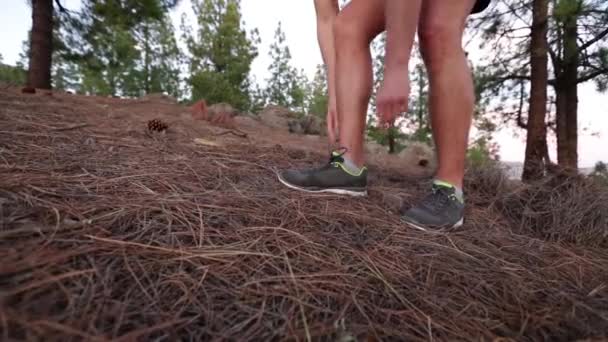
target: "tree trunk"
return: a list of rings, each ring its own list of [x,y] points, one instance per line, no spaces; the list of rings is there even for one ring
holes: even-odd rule
[[[560,64],[561,74],[558,80],[559,83],[556,90],[558,100],[557,119],[558,164],[562,169],[572,172],[577,172],[578,168],[578,127],[577,122],[578,94],[578,49],[577,38],[578,34],[577,29],[577,14],[573,13],[563,22],[563,59]]]
[[[144,25],[144,64],[144,74],[145,72],[144,81],[144,88],[145,94],[150,94],[151,88],[151,77],[150,66],[151,62],[150,53],[151,55],[150,42],[149,25],[147,21]]]
[[[387,133],[388,135],[389,154],[392,154],[396,152],[396,149],[395,128],[390,128]]]
[[[531,77],[530,108],[527,126],[527,141],[523,175],[522,180],[529,181],[542,178],[545,172],[544,159],[546,147],[546,126],[545,121],[547,101],[548,65],[548,48],[547,35],[548,25],[547,21],[548,7],[547,0],[534,0],[533,5],[533,21],[532,25],[530,53],[531,57]]]
[[[53,27],[53,0],[32,0],[32,28],[31,32],[29,64],[27,79],[27,83],[28,87],[47,89],[51,89],[51,78]]]

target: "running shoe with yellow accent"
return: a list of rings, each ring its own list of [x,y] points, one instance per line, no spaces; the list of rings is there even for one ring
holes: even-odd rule
[[[417,229],[425,231],[439,231],[455,229],[463,225],[464,221],[464,202],[462,198],[457,195],[455,187],[447,183],[435,181],[432,186],[431,191],[422,201],[406,211],[402,213],[401,219],[410,226]]]
[[[301,191],[315,193],[331,193],[354,196],[363,196],[367,195],[367,169],[364,167],[357,173],[350,172],[344,164],[343,153],[333,152],[328,163],[322,167],[318,168],[299,170],[290,170],[282,172],[277,176],[280,182],[289,188]]]

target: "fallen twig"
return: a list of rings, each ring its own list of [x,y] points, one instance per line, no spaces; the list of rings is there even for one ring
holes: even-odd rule
[[[237,137],[246,138],[248,137],[247,133],[243,132],[239,130],[229,130],[222,132],[213,135],[218,136],[220,136],[230,134],[237,136]]]
[[[51,131],[67,131],[81,128],[89,126],[89,124],[83,123],[84,124],[79,124],[65,127],[55,128],[51,129]]]

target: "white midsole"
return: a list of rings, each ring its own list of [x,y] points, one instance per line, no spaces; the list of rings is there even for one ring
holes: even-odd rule
[[[367,191],[360,192],[342,189],[331,189],[311,190],[295,186],[289,183],[282,179],[282,177],[278,174],[278,178],[281,183],[289,188],[300,191],[311,193],[332,193],[342,195],[346,195],[350,196],[359,197],[367,196]]]
[[[402,220],[403,222],[407,224],[413,228],[423,231],[427,232],[430,230],[429,229],[417,224],[406,220]],[[451,229],[458,228],[464,225],[464,218],[461,218],[459,221],[452,226],[447,229]]]

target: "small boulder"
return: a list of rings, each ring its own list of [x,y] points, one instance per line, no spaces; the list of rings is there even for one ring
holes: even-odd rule
[[[288,120],[288,129],[290,133],[310,135],[324,135],[325,131],[323,128],[323,124],[322,120],[317,117],[313,115],[308,115],[303,117],[294,119]]]
[[[23,87],[22,89],[22,93],[27,94],[34,94],[36,93],[36,89],[32,87]]]
[[[288,122],[287,123],[289,132],[295,134],[304,134],[304,129],[302,125],[300,120],[296,119],[292,120],[288,120]]]
[[[209,106],[208,109],[209,115],[213,117],[220,115],[223,115],[228,116],[232,118],[238,115],[238,111],[229,104],[227,103],[217,103]]]
[[[234,118],[238,113],[230,104],[224,103],[219,103],[208,106],[205,100],[200,100],[191,107],[191,111],[193,119],[206,121],[214,125],[229,128],[235,128],[236,126]]]
[[[205,100],[200,100],[195,103],[195,104],[191,106],[191,110],[192,118],[196,120],[207,120],[208,118],[208,107]]]
[[[284,107],[276,105],[269,105],[260,112],[259,116],[262,122],[267,126],[274,128],[285,130],[289,130],[289,121],[297,118],[297,114]]]
[[[324,128],[323,120],[318,117],[314,115],[308,115],[302,118],[302,123],[304,127],[304,133],[312,135],[323,135],[327,132]]]
[[[374,141],[366,141],[364,147],[364,151],[369,155],[379,156],[380,155],[387,155],[388,153],[388,147],[380,144]]]

